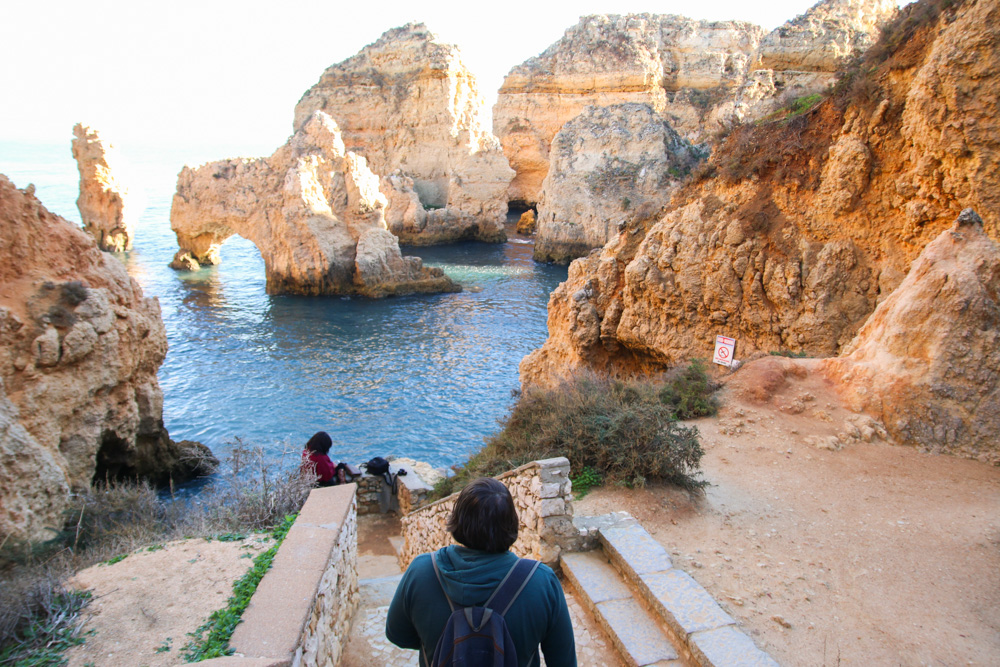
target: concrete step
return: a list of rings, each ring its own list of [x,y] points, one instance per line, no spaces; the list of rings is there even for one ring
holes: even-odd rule
[[[662,546],[637,522],[630,520],[600,529],[599,538],[604,554],[630,590],[641,599],[667,633],[673,646],[682,658],[691,665],[701,667],[777,667],[777,663],[766,653],[760,650],[736,625],[735,620],[724,611],[704,588],[688,574],[673,567],[669,555]]]
[[[608,561],[601,550],[588,552],[563,554],[561,560],[562,569],[566,578],[575,589],[580,600],[587,606],[604,629],[626,664],[632,667],[642,667],[654,665],[662,667],[683,665],[677,652],[653,615],[634,598],[631,590],[622,580],[618,572]]]

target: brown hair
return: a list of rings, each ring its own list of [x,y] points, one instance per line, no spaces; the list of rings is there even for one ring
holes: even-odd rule
[[[479,478],[468,485],[460,492],[446,527],[457,542],[469,548],[492,553],[500,553],[508,550],[517,539],[519,523],[512,497],[507,487],[493,478]]]

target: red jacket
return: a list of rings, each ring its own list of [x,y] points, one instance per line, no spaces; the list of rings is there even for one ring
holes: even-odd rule
[[[320,483],[327,483],[334,480],[336,473],[336,467],[327,455],[306,449],[302,453],[303,463],[303,467],[311,463],[315,465],[315,472]]]

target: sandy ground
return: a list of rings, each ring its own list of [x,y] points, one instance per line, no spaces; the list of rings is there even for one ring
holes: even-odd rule
[[[750,375],[732,383],[723,393],[726,404],[718,418],[697,420],[706,452],[701,464],[711,485],[699,500],[673,488],[653,487],[632,491],[614,487],[594,491],[575,504],[576,515],[628,510],[673,554],[674,562],[704,585],[762,647],[783,665],[1000,665],[1000,468],[947,456],[926,454],[885,443],[857,441],[835,452],[814,445],[850,426],[852,415],[841,409],[826,385],[815,377],[793,378],[765,405],[740,399],[752,393],[758,379]]]
[[[173,542],[152,550],[140,550],[111,565],[97,565],[78,573],[72,582],[76,587],[92,591],[94,597],[88,607],[84,632],[93,631],[82,645],[68,651],[69,667],[126,667],[178,665],[184,663],[180,650],[191,639],[186,635],[201,625],[211,613],[224,607],[232,592],[232,585],[252,566],[252,557],[270,546],[272,540],[266,536],[252,536],[242,541],[231,542],[209,541],[200,538]]]
[[[576,515],[628,510],[673,554],[674,562],[701,582],[757,642],[784,666],[855,665],[1000,665],[1000,468],[947,456],[924,454],[878,440],[856,440],[839,450],[825,449],[838,433],[856,432],[856,418],[841,408],[825,384],[814,375],[788,378],[783,386],[768,389],[768,402],[754,402],[761,378],[740,371],[722,393],[726,405],[717,418],[697,420],[706,452],[702,464],[710,488],[699,498],[670,487],[597,489],[575,504]],[[87,628],[96,632],[70,654],[70,666],[180,665],[180,650],[190,633],[227,600],[233,583],[252,563],[246,556],[264,547],[251,539],[246,544],[185,540],[156,551],[140,551],[114,565],[93,567],[77,575],[78,584],[94,591]],[[410,664],[413,654],[383,646],[384,607],[393,584],[374,584],[368,589],[369,605],[355,618],[355,645],[345,666]],[[361,579],[374,581],[399,574],[389,537],[399,534],[394,516],[359,517],[359,572]],[[581,647],[581,665],[618,665],[595,622],[569,597]]]

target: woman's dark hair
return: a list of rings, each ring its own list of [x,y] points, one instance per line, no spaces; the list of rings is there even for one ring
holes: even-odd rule
[[[511,494],[503,484],[493,478],[481,478],[472,482],[460,492],[446,527],[455,540],[466,547],[491,553],[500,553],[508,550],[518,537],[519,522]]]
[[[332,439],[326,432],[320,431],[313,435],[306,444],[306,449],[326,455],[332,447]]]

